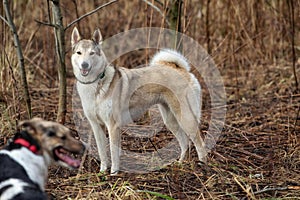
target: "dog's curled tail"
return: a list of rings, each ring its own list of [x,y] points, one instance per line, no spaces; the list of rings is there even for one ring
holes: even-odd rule
[[[179,67],[184,69],[188,71],[190,71],[190,66],[187,60],[183,55],[178,52],[174,50],[168,49],[163,49],[154,55],[150,62],[150,65],[154,65],[166,63],[173,63],[177,65]]]

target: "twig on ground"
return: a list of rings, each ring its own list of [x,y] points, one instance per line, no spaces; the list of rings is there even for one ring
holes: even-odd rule
[[[300,186],[289,186],[285,187],[280,187],[270,188],[266,187],[263,189],[252,193],[255,194],[259,194],[275,191],[279,191],[294,190],[300,190]],[[249,197],[245,197],[241,198],[241,200],[244,200],[248,198]]]
[[[237,176],[234,176],[234,180],[242,189],[247,195],[248,198],[255,200],[256,199],[253,193],[251,193],[251,187],[248,186],[246,189],[238,179]]]

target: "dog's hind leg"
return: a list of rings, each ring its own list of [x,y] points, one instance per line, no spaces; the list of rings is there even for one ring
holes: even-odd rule
[[[158,105],[159,109],[163,119],[164,123],[169,130],[174,134],[179,143],[181,150],[181,154],[179,160],[181,163],[185,158],[186,154],[189,144],[189,139],[185,132],[182,130],[173,114],[170,110],[168,106],[164,105]]]
[[[199,98],[200,94],[200,92],[196,90],[192,90],[185,96],[181,96],[179,95],[177,96],[180,103],[179,107],[178,104],[174,103],[174,101],[167,99],[168,104],[170,111],[176,119],[179,125],[182,130],[181,132],[184,132],[193,143],[196,149],[198,156],[199,160],[203,162],[206,162],[206,155],[207,153],[205,147],[204,141],[202,140],[198,126],[199,127],[201,102]]]
[[[198,128],[198,124],[199,124],[198,120],[197,120],[192,112],[188,110],[182,112],[182,116],[174,114],[184,132],[188,135],[189,139],[191,139],[196,149],[198,156],[199,160],[202,162],[206,162],[206,157],[207,153],[205,149],[205,145],[203,140],[201,137],[200,132]]]

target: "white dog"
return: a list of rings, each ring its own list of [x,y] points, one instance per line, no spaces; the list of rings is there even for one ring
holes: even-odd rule
[[[105,171],[108,166],[108,159],[106,151],[107,141],[104,131],[106,125],[109,135],[109,142],[111,154],[111,174],[116,174],[119,170],[120,156],[120,127],[139,117],[149,108],[153,105],[158,104],[164,122],[168,129],[175,135],[179,142],[181,149],[180,161],[184,160],[190,139],[194,142],[200,161],[205,161],[206,152],[204,143],[200,135],[198,128],[200,118],[201,100],[201,89],[199,83],[193,74],[189,73],[190,67],[184,56],[173,50],[165,50],[161,51],[154,56],[149,66],[142,68],[129,70],[124,68],[116,68],[108,63],[106,58],[101,48],[102,38],[99,29],[95,31],[91,40],[86,39],[82,39],[76,27],[75,27],[72,33],[71,40],[73,53],[71,58],[74,74],[77,80],[77,87],[81,100],[84,112],[91,125],[96,141],[101,162],[101,171]]]

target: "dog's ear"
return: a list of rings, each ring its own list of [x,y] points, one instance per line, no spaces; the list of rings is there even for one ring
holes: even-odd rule
[[[34,119],[26,120],[19,122],[18,127],[21,131],[24,130],[30,133],[35,132],[36,132],[36,122],[41,120],[43,119],[37,118],[32,118]]]
[[[74,46],[81,38],[81,37],[77,28],[75,26],[72,32],[71,39],[71,45]]]
[[[36,130],[37,124],[41,121],[43,121],[43,119],[36,117],[33,118],[28,120],[26,120],[19,122],[18,127],[19,129],[24,130],[30,133],[32,133],[36,132]]]
[[[93,34],[92,39],[93,41],[100,45],[101,44],[102,44],[103,39],[101,33],[99,29],[96,29]]]

